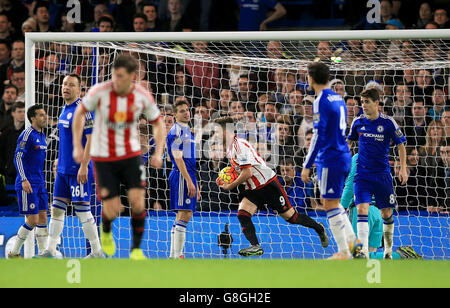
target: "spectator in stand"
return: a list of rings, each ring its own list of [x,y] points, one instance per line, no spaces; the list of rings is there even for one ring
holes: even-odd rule
[[[278,127],[277,131],[278,139],[276,143],[278,146],[278,155],[279,155],[278,159],[281,161],[286,158],[290,157],[290,158],[294,157],[295,149],[295,144],[292,131],[292,124],[288,115],[278,116],[277,121]]]
[[[299,213],[306,213],[306,209],[311,208],[311,202],[310,198],[314,196],[313,191],[313,183],[305,184],[301,179],[301,174],[299,170],[296,170],[294,161],[290,157],[285,159],[281,160],[280,171],[281,178],[279,175],[280,184],[284,186],[287,195],[291,204],[296,210]]]
[[[440,188],[445,187],[439,180],[438,168],[442,165],[440,158],[440,150],[441,146],[445,145],[446,137],[443,121],[437,120],[430,123],[427,129],[426,142],[424,146],[420,147],[419,151],[420,159],[420,165],[423,171],[422,172],[425,180],[426,194],[422,196],[421,205],[426,205],[429,212],[437,211],[441,205],[438,199],[442,194],[439,190]]]
[[[239,87],[237,95],[238,100],[242,102],[244,106],[247,111],[252,111],[252,112],[256,111],[256,105],[257,101],[256,92],[254,91],[254,87],[253,83],[250,79],[249,75],[243,75],[239,77],[239,84],[238,82]]]
[[[11,57],[10,45],[7,41],[3,40],[0,40],[0,65],[4,65],[6,64],[10,61]]]
[[[167,93],[170,85],[174,85],[174,79],[176,63],[176,59],[175,59],[157,54],[153,55],[149,55],[150,57],[148,63],[148,73],[149,77],[148,79],[151,83],[153,92],[156,99],[159,101],[161,100],[161,95]],[[162,43],[158,46],[159,50],[164,48],[164,44]]]
[[[302,142],[305,144],[302,146],[297,146],[297,149],[294,155],[295,162],[297,166],[302,166],[304,159],[307,155],[312,138],[313,134],[313,129],[311,128],[304,133],[304,136],[297,135],[297,139],[301,137],[303,138]],[[297,140],[297,144],[301,142]]]
[[[33,11],[33,16],[37,23],[37,32],[56,32],[54,31],[57,30],[50,26],[49,22],[50,18],[50,15],[48,9],[48,5],[43,1],[37,1],[37,3],[34,8]]]
[[[417,21],[413,27],[419,29],[424,29],[428,22],[432,21],[433,19],[433,15],[431,6],[430,2],[426,1],[420,5],[419,12],[419,17]]]
[[[317,49],[315,61],[321,61],[327,63],[329,63],[331,59],[332,53],[332,48],[329,41],[320,41],[317,46]]]
[[[415,78],[415,85],[413,89],[413,96],[416,97],[418,96],[425,100],[426,105],[431,106],[432,104],[431,98],[434,87],[434,83],[431,71],[426,69],[421,69],[416,71],[414,76]]]
[[[16,102],[18,94],[18,90],[17,87],[11,84],[5,86],[0,104],[0,136],[3,131],[12,126],[13,120],[11,113],[13,105]]]
[[[162,19],[161,26],[161,31],[172,32],[179,32],[187,30],[192,30],[198,28],[197,22],[193,16],[187,12],[188,4],[184,4],[181,0],[167,0],[167,10],[170,16],[166,19]],[[164,5],[160,3],[160,7]]]
[[[190,100],[194,102],[194,105],[198,105],[198,101],[201,99],[202,95],[200,88],[194,85],[191,76],[186,72],[184,67],[180,65],[175,68],[175,83],[169,87],[168,91],[169,95],[170,101],[173,104],[176,97],[181,96],[187,96]]]
[[[37,25],[36,20],[32,17],[30,17],[23,22],[21,26],[22,34],[23,37],[25,37],[25,33],[30,32],[36,32],[37,30]]]
[[[407,147],[407,165],[406,169],[408,174],[408,180],[406,185],[402,185],[398,177],[401,166],[399,160],[395,160],[394,169],[395,176],[393,180],[396,198],[397,208],[398,211],[413,211],[419,210],[420,204],[420,196],[425,196],[426,192],[424,184],[424,177],[419,174],[418,164],[419,162],[418,150],[414,147]]]
[[[424,101],[418,98],[413,101],[411,111],[412,109],[412,116],[405,119],[405,123],[404,132],[407,139],[407,146],[421,146],[425,145],[426,141],[426,134],[428,123],[431,122],[427,112],[428,108],[425,106]]]
[[[412,101],[410,88],[402,82],[399,82],[394,88],[395,97],[392,103],[384,107],[384,111],[390,116],[392,116],[399,126],[405,127],[405,122],[407,118],[411,118],[412,115],[411,110],[411,105]]]
[[[276,0],[263,0],[256,2],[252,0],[240,0],[239,3],[239,31],[263,31],[267,30],[268,24],[283,17],[287,12],[285,8],[281,3]],[[268,18],[267,16],[268,11],[274,11]]]
[[[231,102],[237,100],[235,93],[231,90],[226,88],[220,91],[219,98],[219,109],[214,112],[211,116],[211,121],[217,118],[224,117],[222,116],[227,116],[229,111],[230,105]]]
[[[94,19],[93,21],[86,24],[84,31],[89,32],[98,32],[100,18],[105,15],[110,13],[108,9],[107,5],[106,5],[102,3],[98,3],[94,8]]]
[[[5,40],[9,42],[12,42],[18,39],[20,39],[20,32],[19,35],[15,32],[14,28],[11,27],[11,23],[7,15],[3,13],[0,13],[0,38],[1,40]]]
[[[58,73],[58,69],[60,64],[59,58],[56,54],[52,53],[45,58],[44,67],[42,72],[37,71],[36,82],[36,101],[38,101],[46,107],[50,106],[54,108],[54,112],[59,113],[58,109],[64,105],[64,101],[60,95],[64,76]],[[20,94],[20,87],[19,89],[19,96]],[[46,112],[50,115],[49,111]]]
[[[0,174],[5,175],[7,185],[12,185],[14,184],[17,172],[14,163],[14,157],[15,151],[17,144],[17,140],[19,136],[24,129],[25,125],[25,104],[19,101],[14,103],[11,109],[11,113],[13,120],[13,124],[3,131],[3,132],[0,136]]]
[[[224,87],[228,87],[235,92],[239,92],[239,80],[241,76],[247,75],[251,72],[248,69],[239,64],[239,60],[237,61],[233,61],[233,63],[229,65],[225,68],[225,72],[223,78],[227,80],[229,84]],[[242,57],[242,54],[239,54],[235,53],[231,55],[234,57]]]
[[[434,19],[432,20],[438,25],[440,29],[448,28],[450,26],[448,14],[447,10],[443,7],[436,9],[433,14]]]
[[[430,116],[432,120],[441,120],[441,117],[444,111],[445,110],[449,108],[446,105],[446,101],[445,96],[444,89],[443,89],[439,87],[435,87],[432,92],[432,108],[430,108],[429,113]]]
[[[379,9],[380,18],[380,22],[370,22],[367,17],[366,15],[351,29],[355,30],[380,30],[385,28],[384,26],[386,22],[387,22],[393,18],[393,4],[391,0],[380,0],[379,3],[380,11]]]
[[[141,2],[140,7],[141,5],[142,9],[141,12],[146,15],[147,19],[147,29],[146,31],[154,32],[161,31],[161,23],[158,17],[156,5],[150,2]]]
[[[25,7],[24,2],[29,3],[30,1],[5,0],[4,0],[0,1],[0,13],[7,15],[8,19],[11,23],[12,28],[17,32],[16,34],[20,36],[20,31],[22,24],[28,17],[32,15],[32,12],[29,12],[27,8]]]
[[[24,41],[19,40],[12,43],[11,53],[11,57],[9,62],[0,66],[0,83],[3,84],[4,80],[8,80],[11,79],[13,71],[17,68],[24,68],[25,60],[25,50]]]
[[[360,97],[358,96],[345,96],[344,99],[347,109],[347,124],[349,130],[351,128],[350,127],[355,117],[360,114]]]
[[[203,97],[209,98],[211,95],[211,91],[219,88],[220,80],[220,69],[217,63],[206,62],[202,61],[190,60],[189,59],[185,61],[185,65],[186,69],[192,77],[193,85],[197,87],[202,90]],[[208,43],[204,41],[196,41],[192,43],[194,53],[201,54],[208,54]],[[169,2],[173,0],[169,0]]]
[[[17,98],[18,101],[25,101],[25,68],[23,67],[18,67],[13,70],[13,72],[11,76],[10,83],[15,86],[18,89]]]
[[[450,110],[446,109],[448,110],[444,110],[443,114],[441,119],[444,123],[445,124],[446,136],[450,136]]]
[[[134,32],[147,32],[147,17],[145,14],[141,13],[138,13],[133,16],[133,28]]]
[[[114,24],[114,20],[112,16],[110,15],[103,15],[99,20],[99,24],[98,31],[101,32],[114,32],[115,27]]]
[[[228,116],[232,117],[235,121],[236,122],[242,120],[244,117],[245,109],[242,102],[237,100],[232,102],[231,101],[228,113]]]
[[[303,99],[304,112],[304,116],[299,128],[298,129],[297,133],[298,139],[298,146],[300,147],[304,147],[305,143],[305,136],[306,132],[310,129],[313,129],[313,107],[314,97],[309,95]]]

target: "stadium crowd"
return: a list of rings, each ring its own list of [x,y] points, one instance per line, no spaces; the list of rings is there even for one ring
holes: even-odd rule
[[[201,196],[198,210],[207,211],[237,210],[237,191],[227,192],[218,188],[215,181],[220,170],[228,164],[225,151],[215,144],[208,142],[212,135],[208,125],[213,119],[226,115],[234,117],[244,136],[258,141],[257,150],[269,162],[276,161],[273,166],[298,212],[322,209],[316,180],[306,186],[300,179],[301,166],[312,139],[314,97],[306,82],[305,69],[271,69],[247,67],[236,63],[222,65],[188,58],[181,60],[148,53],[140,46],[130,53],[139,60],[139,73],[136,81],[151,91],[162,111],[167,131],[174,123],[172,104],[179,100],[186,100],[191,107],[192,125],[200,152],[198,162]],[[81,1],[82,23],[69,23],[67,9],[56,1],[22,1],[0,0],[0,11],[0,150],[0,205],[10,204],[4,184],[13,185],[16,175],[13,159],[17,140],[25,125],[25,59],[24,36],[26,32],[81,31],[92,32],[125,31],[146,32],[159,31],[265,30],[271,21],[282,18],[286,11],[282,4],[276,1],[267,1],[267,7],[273,10],[272,19],[255,16],[251,25],[241,23],[249,19],[247,1],[241,0],[240,19],[225,15],[231,12],[224,9],[226,1],[159,0],[157,4],[145,1]],[[369,70],[335,70],[329,86],[344,97],[348,112],[348,126],[361,113],[359,93],[368,86],[378,88],[382,98],[383,112],[393,117],[401,127],[407,139],[409,181],[402,187],[394,176],[398,210],[426,210],[432,212],[448,212],[450,190],[450,111],[449,107],[450,66],[431,69]],[[56,158],[58,142],[57,127],[59,112],[64,103],[61,97],[62,78],[73,71],[82,77],[82,97],[96,80],[103,81],[109,78],[112,53],[110,48],[100,48],[98,56],[92,46],[76,47],[68,44],[50,42],[36,49],[36,100],[44,104],[48,114],[48,127],[46,132],[48,147],[46,173],[48,184],[52,183],[53,162]],[[450,44],[443,40],[415,41],[383,41],[366,40],[332,43],[327,41],[317,42],[308,60],[332,63],[361,63],[382,61],[405,63],[417,61],[450,61]],[[405,5],[405,1],[380,0],[382,23],[368,24],[365,18],[354,25],[353,29],[429,29],[448,28],[450,24],[448,8],[436,7],[429,0],[421,3],[412,23],[401,19],[399,3]],[[163,210],[168,208],[169,193],[167,179],[171,169],[171,163],[167,153],[164,157],[164,168],[156,170],[148,167],[148,205],[150,209]],[[271,41],[257,47],[266,59],[291,59],[292,54],[283,42]],[[207,42],[195,42],[191,44],[160,44],[160,48],[174,48],[199,54],[208,54],[213,47]],[[144,162],[151,154],[153,141],[147,122],[143,116],[139,123]],[[390,154],[393,175],[399,170],[395,152]],[[234,56],[241,57],[240,50],[232,50]],[[95,61],[99,62],[99,71],[94,73]],[[226,14],[221,18],[213,18],[219,12]],[[270,152],[277,147],[277,153]]]

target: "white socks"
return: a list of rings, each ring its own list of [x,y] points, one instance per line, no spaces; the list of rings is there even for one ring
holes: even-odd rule
[[[369,236],[369,230],[368,215],[362,215],[358,214],[357,217],[357,235],[363,246],[362,251],[366,256],[368,256]]]
[[[89,211],[85,211],[87,212],[76,212],[76,213],[82,224],[82,228],[85,236],[89,241],[92,249],[93,254],[98,254],[102,252],[101,246],[98,233],[97,227],[93,216],[91,212]]]
[[[176,220],[173,227],[172,226],[171,235],[171,243],[170,254],[169,258],[173,258],[176,259],[181,257],[182,256],[186,238],[186,230],[188,222],[181,220]]]
[[[35,233],[38,249],[38,255],[39,255],[47,248],[48,242],[48,232],[47,225],[42,224],[38,224],[37,226],[36,224],[36,233]]]
[[[353,243],[356,239],[356,236],[353,229],[352,224],[349,219],[346,211],[341,204],[339,206],[342,215],[345,216],[344,221],[344,228],[347,240],[347,242]]]
[[[34,228],[35,227],[31,227],[25,223],[19,228],[17,235],[17,237],[12,250],[11,249],[11,254],[15,255],[19,254],[22,247],[25,241],[30,233]]]
[[[64,224],[65,215],[65,211],[61,209],[54,207],[52,207],[52,214],[49,225],[49,233],[47,250],[53,255],[57,254],[56,253],[56,247],[59,241],[60,236],[63,230]]]
[[[351,255],[348,244],[347,237],[345,230],[346,226],[346,219],[348,222],[348,218],[346,214],[342,212],[340,207],[329,210],[326,212],[330,227],[331,231],[336,242],[338,247],[338,251],[343,254],[349,256]]]

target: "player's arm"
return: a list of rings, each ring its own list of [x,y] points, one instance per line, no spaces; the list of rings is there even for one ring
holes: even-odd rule
[[[196,194],[197,192],[196,187],[193,182],[187,170],[186,165],[183,158],[183,151],[179,150],[172,150],[172,154],[174,158],[176,164],[179,170],[183,177],[186,181],[187,182],[188,194],[189,197],[192,198],[197,195]]]
[[[397,145],[399,154],[400,162],[400,170],[399,175],[398,175],[402,185],[404,185],[407,183],[408,179],[407,165],[407,161],[406,148],[404,143],[400,143],[402,144]]]
[[[83,129],[85,122],[85,116],[88,111],[83,107],[83,104],[79,104],[76,109],[72,123],[73,146],[73,157],[75,161],[79,164],[83,161],[84,155],[84,149],[82,143],[82,137]]]
[[[162,158],[165,145],[166,136],[166,132],[162,117],[158,116],[158,117],[152,124],[153,131],[154,135],[154,138],[156,145],[155,151],[150,161],[150,165],[156,168],[161,168],[163,164]]]
[[[284,16],[287,12],[285,8],[281,3],[277,3],[274,8],[275,11],[267,18],[261,23],[260,27],[260,31],[264,31],[267,30],[267,24],[274,21],[279,19]]]
[[[251,165],[249,165],[244,168],[242,167],[239,175],[237,179],[231,183],[227,183],[219,182],[217,179],[216,182],[218,186],[226,190],[231,190],[244,183],[251,178],[253,174],[252,175]]]
[[[16,152],[15,154],[14,161],[16,168],[17,171],[21,179],[22,185],[22,189],[27,193],[32,193],[33,191],[31,185],[28,180],[25,173],[23,161],[23,156],[26,151],[27,143],[27,141],[22,141],[24,140],[19,139]]]
[[[319,151],[327,142],[326,137],[326,133],[327,119],[325,113],[318,110],[318,112],[314,113],[313,126],[313,134],[310,147],[309,148],[308,153],[305,159],[301,175],[302,180],[306,185],[311,181],[310,176],[310,169],[314,163],[316,158]],[[319,106],[313,106],[314,109],[319,108]],[[319,104],[316,101],[315,104]]]
[[[400,161],[400,171],[398,176],[402,185],[406,184],[408,180],[407,163],[406,147],[405,146],[406,142],[406,138],[401,130],[401,129],[395,121],[396,120],[392,120],[394,126],[393,133],[391,136],[391,138],[396,145],[398,150]]]

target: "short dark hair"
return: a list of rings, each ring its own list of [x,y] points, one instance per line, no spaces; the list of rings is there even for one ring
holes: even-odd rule
[[[11,110],[11,112],[15,112],[17,108],[21,109],[24,109],[25,107],[25,103],[22,101],[17,101],[12,105]]]
[[[378,101],[379,101],[380,97],[378,90],[374,88],[370,88],[370,89],[363,90],[360,95],[362,99],[363,98],[367,98],[373,101],[373,102]]]
[[[137,61],[131,56],[127,54],[120,54],[114,61],[113,66],[112,64],[113,69],[117,69],[121,67],[125,68],[128,73],[136,72],[137,68]]]
[[[108,22],[110,23],[112,28],[114,28],[114,20],[109,17],[104,15],[105,16],[101,16],[98,22],[98,25],[102,24],[100,23],[103,22]]]
[[[173,106],[173,112],[176,113],[178,112],[178,108],[183,105],[187,105],[188,107],[190,106],[188,102],[184,100],[181,99],[176,102],[175,103]]]
[[[36,116],[36,112],[37,110],[44,109],[43,105],[37,104],[34,105],[28,108],[27,113],[27,117],[30,123],[33,121],[31,119]]]
[[[47,2],[41,1],[37,1],[37,3],[34,8],[33,11],[33,15],[36,15],[37,14],[37,10],[42,7],[45,7],[48,11],[49,7],[46,3]]]
[[[76,78],[79,84],[80,87],[81,85],[81,78],[78,74],[74,73],[71,73],[69,74],[65,77],[69,77]]]
[[[16,94],[20,93],[19,92],[18,87],[11,83],[9,84],[8,84],[4,86],[4,90],[3,92],[5,92],[5,90],[12,88],[14,88],[16,90]]]
[[[323,85],[328,83],[329,82],[330,74],[329,66],[322,62],[313,62],[308,65],[308,75],[312,77],[316,83],[321,84]]]
[[[145,20],[146,22],[148,21],[147,17],[148,16],[142,13],[136,13],[133,17],[132,21],[133,19],[133,23],[136,18],[141,18]]]

